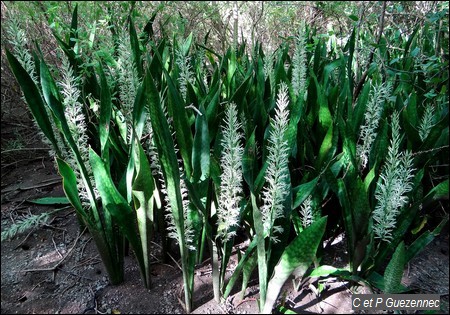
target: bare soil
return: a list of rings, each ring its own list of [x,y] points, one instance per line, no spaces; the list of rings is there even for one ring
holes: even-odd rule
[[[47,224],[31,231],[19,235],[13,239],[1,242],[1,313],[8,314],[59,313],[106,314],[117,314],[184,313],[182,274],[178,266],[172,261],[163,263],[157,240],[152,249],[152,288],[148,290],[144,288],[138,267],[132,255],[125,257],[125,279],[123,283],[115,286],[110,284],[104,267],[89,233],[81,231],[73,209],[69,207],[54,215]],[[60,178],[46,150],[36,135],[37,131],[26,113],[12,123],[5,123],[7,117],[2,117],[1,225],[3,230],[23,216],[51,211],[59,206],[44,206],[28,202],[39,197],[64,196]],[[441,313],[448,314],[449,263],[448,224],[443,233],[421,253],[410,262],[405,272],[403,282],[418,293],[436,293],[441,295]],[[292,281],[287,281],[280,297],[283,304],[298,313],[319,313],[334,314],[352,313],[351,298],[354,291],[347,282],[336,279],[329,279],[324,283],[325,289],[320,293],[316,292],[317,283],[306,283],[298,292],[293,289]],[[210,262],[206,261],[196,269],[193,313],[201,314],[222,313],[258,313],[257,301],[258,295],[257,277],[252,280],[243,298],[236,291],[225,303],[218,305],[213,298]],[[328,264],[346,263],[345,247],[342,243],[336,245],[334,252],[328,255]],[[367,288],[360,288],[358,293],[368,293]]]

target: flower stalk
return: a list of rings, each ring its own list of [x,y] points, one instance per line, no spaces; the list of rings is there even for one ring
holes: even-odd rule
[[[388,155],[386,163],[380,175],[377,187],[375,191],[375,196],[377,203],[373,213],[375,238],[388,242],[392,239],[392,231],[396,228],[397,218],[403,207],[407,205],[409,199],[406,194],[412,190],[413,169],[412,164],[412,155],[409,151],[399,152],[400,147],[401,137],[398,112],[395,112],[392,118],[392,137],[388,151]]]

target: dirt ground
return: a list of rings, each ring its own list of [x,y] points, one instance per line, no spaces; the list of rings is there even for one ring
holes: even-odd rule
[[[153,243],[152,279],[153,283],[151,290],[146,290],[143,286],[137,264],[132,256],[125,257],[125,280],[122,284],[114,286],[109,283],[106,272],[90,235],[80,231],[73,208],[69,207],[52,216],[48,224],[1,243],[1,313],[10,314],[58,313],[115,314],[183,313],[182,273],[174,262],[162,263],[158,242]],[[16,220],[29,213],[36,214],[50,211],[59,206],[43,206],[27,202],[36,198],[52,196],[64,196],[60,178],[37,135],[36,129],[26,113],[11,122],[6,117],[2,117],[1,220],[2,231]],[[403,282],[416,292],[441,294],[441,313],[448,313],[449,263],[448,224],[442,233],[422,253],[409,263],[405,271]],[[286,306],[298,313],[353,313],[351,306],[352,291],[348,283],[335,279],[329,279],[325,284],[325,289],[320,295],[316,295],[314,287],[307,284],[296,293],[291,281],[287,281],[281,295]],[[218,305],[213,298],[210,262],[206,261],[196,271],[193,313],[202,314],[224,313],[245,314],[258,313],[256,301],[258,294],[257,279],[252,280],[242,300],[237,291],[223,305]],[[344,246],[337,244],[335,253],[330,256],[334,263],[342,263],[345,258]],[[368,293],[363,290],[358,293]]]

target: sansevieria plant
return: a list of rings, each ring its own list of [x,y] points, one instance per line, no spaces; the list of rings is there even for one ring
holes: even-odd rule
[[[207,37],[202,44],[195,42],[196,34],[157,37],[153,31],[156,12],[140,31],[134,25],[135,11],[126,17],[124,25],[117,21],[93,29],[86,35],[78,25],[78,10],[75,6],[66,40],[53,33],[59,46],[57,64],[50,66],[37,44],[31,46],[15,20],[7,33],[13,49],[6,49],[6,57],[38,126],[51,148],[67,198],[75,209],[80,222],[88,228],[95,241],[112,283],[120,283],[124,278],[123,263],[127,245],[131,245],[146,287],[151,287],[150,243],[155,233],[160,233],[164,255],[173,250],[181,263],[185,310],[189,313],[195,309],[195,268],[210,254],[215,300],[220,303],[226,301],[242,274],[242,295],[256,270],[259,283],[259,308],[262,313],[272,313],[283,286],[292,275],[304,279],[331,275],[355,282],[369,283],[389,293],[405,291],[400,281],[404,265],[440,232],[448,216],[432,231],[426,231],[423,219],[427,207],[448,196],[448,177],[436,182],[434,166],[442,162],[448,152],[448,94],[444,84],[436,83],[438,75],[426,73],[430,64],[419,64],[415,57],[420,51],[433,63],[436,59],[432,44],[420,47],[422,32],[417,28],[408,40],[394,38],[400,48],[388,52],[382,41],[373,47],[374,57],[363,76],[355,62],[357,38],[368,38],[356,27],[343,47],[337,44],[335,35],[320,34],[303,24],[298,34],[285,39],[274,52],[265,53],[261,43],[249,48],[244,43],[218,53],[208,46]],[[347,246],[349,267],[320,266],[325,237],[331,239],[343,232]],[[229,276],[231,255],[242,238],[249,244],[237,250],[237,264]]]
[[[129,241],[135,251],[144,279],[144,285],[150,286],[148,263],[144,256],[147,252],[140,242],[140,234],[136,234],[135,225],[136,213],[129,202],[116,188],[117,182],[111,174],[110,151],[116,144],[116,138],[111,138],[110,118],[118,113],[112,107],[111,91],[104,73],[101,68],[98,73],[100,81],[97,86],[98,95],[92,95],[100,105],[100,112],[96,112],[82,100],[86,87],[92,88],[92,72],[84,71],[86,77],[80,77],[75,73],[81,73],[80,56],[75,55],[77,34],[77,7],[75,7],[72,20],[70,42],[67,44],[57,37],[64,52],[60,74],[60,79],[54,79],[38,47],[36,53],[16,53],[27,48],[14,46],[15,55],[6,50],[6,54],[12,70],[24,94],[25,99],[39,127],[50,142],[55,153],[58,170],[63,179],[63,187],[67,197],[76,211],[81,223],[87,226],[95,241],[112,283],[116,284],[123,281],[124,236]],[[139,154],[138,146],[129,145],[131,161],[134,157],[133,169],[137,169],[136,179],[144,177],[152,181],[151,174],[141,175],[145,170],[143,161]],[[88,128],[88,118],[93,122],[98,124],[98,128],[94,130]],[[136,91],[136,95],[129,95],[129,98],[141,100],[140,93]],[[92,138],[97,138],[99,147],[92,148]],[[135,180],[136,191],[141,188]],[[130,131],[135,126],[129,126]],[[28,58],[33,54],[33,59]],[[39,78],[35,77],[38,72]],[[141,207],[137,206],[138,212]]]

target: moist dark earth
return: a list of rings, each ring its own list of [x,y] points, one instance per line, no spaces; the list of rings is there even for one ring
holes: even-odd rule
[[[156,238],[153,243],[151,269],[152,279],[152,288],[148,290],[144,288],[137,264],[132,254],[125,258],[125,279],[123,283],[115,286],[110,284],[104,267],[89,233],[80,229],[73,208],[68,207],[51,216],[46,224],[20,234],[11,240],[1,241],[1,313],[8,314],[58,313],[111,314],[185,313],[183,306],[183,286],[181,270],[173,260],[162,261],[160,246]],[[57,205],[46,206],[34,204],[28,201],[43,197],[64,197],[61,181],[46,147],[40,142],[37,130],[26,111],[20,110],[2,110],[1,202],[1,221],[2,231],[24,216],[45,213],[65,206]],[[402,282],[417,293],[441,294],[441,313],[448,314],[449,268],[448,222],[441,234],[407,265]],[[297,293],[291,280],[287,281],[280,295],[281,303],[298,313],[352,313],[351,296],[355,289],[346,282],[333,278],[326,280],[324,292],[316,294],[317,283],[305,283]],[[222,313],[258,313],[257,301],[258,295],[257,275],[251,280],[243,298],[237,291],[224,303],[219,305],[214,301],[213,296],[210,261],[206,261],[196,269],[193,313],[201,314]],[[342,242],[336,245],[323,261],[334,265],[345,264],[345,247]],[[359,288],[357,293],[369,293],[368,288]],[[240,244],[236,250],[245,250],[245,244]],[[236,262],[235,254],[230,265],[230,270]],[[2,114],[15,112],[14,118]]]

